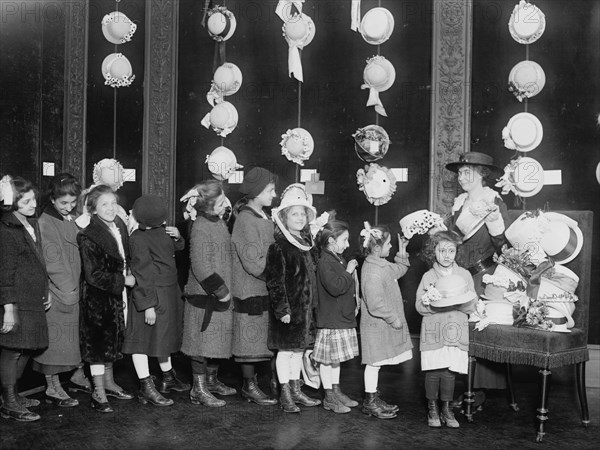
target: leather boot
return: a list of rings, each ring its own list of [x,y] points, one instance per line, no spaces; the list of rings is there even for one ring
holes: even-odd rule
[[[210,407],[222,407],[226,405],[225,401],[215,398],[210,392],[207,387],[207,379],[206,374],[193,374],[193,386],[190,392],[190,399],[192,403],[196,405],[201,404]]]
[[[91,396],[91,407],[97,411],[103,413],[110,413],[114,412],[107,399],[104,384],[104,375],[92,375],[94,390]]]
[[[358,402],[351,399],[341,391],[339,384],[332,384],[332,389],[335,395],[340,401],[343,405],[350,408],[358,406]]]
[[[292,394],[290,386],[288,383],[282,383],[281,386],[280,400],[280,404],[284,412],[289,413],[299,413],[300,409],[295,403],[292,397]]]
[[[396,412],[394,412],[384,409],[378,401],[378,395],[375,391],[375,393],[365,393],[365,399],[361,411],[364,414],[375,417],[381,419],[391,419],[396,417]]]
[[[268,397],[260,388],[257,381],[256,373],[252,378],[245,378],[243,386],[241,390],[241,395],[249,402],[253,402],[259,405],[265,406],[268,405],[277,405],[277,400],[273,398]]]
[[[270,381],[270,385],[271,397],[274,398],[278,398],[280,394],[280,388],[278,380],[276,376],[276,374],[273,374]]]
[[[440,421],[448,427],[451,428],[459,428],[459,422],[455,418],[454,414],[450,406],[450,401],[442,401],[442,405],[440,413]]]
[[[428,402],[428,410],[427,419],[429,427],[441,427],[441,424],[437,400],[433,400],[429,399]]]
[[[40,401],[36,399],[26,397],[19,394],[19,392],[18,383],[17,383],[14,388],[16,400],[20,403],[26,408],[36,407],[40,405]]]
[[[225,396],[235,395],[237,393],[236,389],[231,387],[227,386],[218,379],[218,368],[216,367],[207,366],[207,387],[210,392]]]
[[[304,393],[302,392],[301,388],[300,380],[290,380],[289,384],[291,389],[292,398],[295,403],[298,403],[304,406],[310,407],[317,406],[321,404],[320,400],[309,397]]]
[[[190,389],[190,385],[179,380],[176,375],[174,368],[166,372],[163,372],[163,376],[158,391],[163,394],[165,394],[171,391],[183,392]]]
[[[347,413],[351,411],[350,407],[344,405],[340,398],[338,397],[333,389],[325,389],[325,397],[323,401],[323,406],[325,410],[331,410],[336,413]]]
[[[390,411],[394,413],[398,413],[399,409],[398,405],[393,404],[389,404],[382,399],[381,398],[379,390],[378,389],[376,393],[377,395],[377,401],[384,410]]]
[[[140,380],[140,390],[138,394],[138,399],[140,403],[145,404],[149,402],[153,405],[158,406],[170,406],[174,403],[172,399],[168,399],[162,396],[156,389],[153,379],[149,376]]]
[[[106,395],[112,397],[122,400],[130,400],[134,398],[134,395],[126,391],[121,387],[115,383],[113,373],[113,363],[105,363],[104,386]]]
[[[2,385],[2,405],[0,408],[0,416],[4,418],[11,418],[20,421],[28,421],[26,422],[36,421],[40,419],[39,415],[30,411],[22,404],[17,399],[15,387],[14,385]]]
[[[62,407],[73,407],[79,404],[78,400],[72,398],[66,393],[62,387],[58,374],[51,375],[47,375],[46,378],[48,385],[45,393],[46,403],[51,403],[57,406]]]

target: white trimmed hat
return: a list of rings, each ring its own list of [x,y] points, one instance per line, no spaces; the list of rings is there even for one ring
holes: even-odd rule
[[[225,137],[235,129],[238,123],[238,112],[234,105],[224,100],[223,102],[216,105],[213,108],[203,119],[201,123],[207,128],[212,127],[215,132],[221,137]]]
[[[366,42],[373,45],[378,45],[387,41],[393,33],[394,27],[394,18],[392,14],[387,8],[377,7],[368,11],[362,18],[359,31]]]
[[[435,286],[436,290],[441,294],[441,299],[431,302],[431,306],[438,307],[443,307],[467,303],[478,297],[474,290],[470,290],[467,280],[458,274],[451,274],[440,278],[436,281]]]
[[[104,16],[102,20],[102,31],[105,38],[110,42],[114,44],[122,44],[130,41],[138,26],[132,22],[126,15],[118,11],[114,11]]]
[[[108,85],[114,88],[121,87],[129,87],[136,77],[132,72],[132,67],[130,61],[122,53],[112,53],[105,57],[102,63],[102,72],[105,79],[105,85]]]
[[[584,240],[583,234],[576,221],[563,214],[552,212],[547,212],[543,214],[550,222],[542,232],[540,244],[542,248],[556,263],[565,264],[576,258],[582,249]]]
[[[289,44],[297,46],[301,48],[311,43],[316,33],[316,27],[311,17],[303,13],[293,15],[288,21],[284,22],[282,28],[284,37]]]
[[[525,98],[530,98],[541,92],[545,85],[546,80],[545,73],[541,66],[537,62],[526,60],[518,63],[512,68],[508,78],[509,89],[520,102]]]
[[[301,206],[305,207],[307,214],[307,221],[306,226],[308,227],[309,223],[315,220],[316,216],[316,210],[312,204],[312,196],[306,192],[305,186],[300,183],[294,183],[285,188],[281,195],[281,201],[279,207],[272,208],[271,215],[273,220],[290,243],[303,250],[310,250],[313,245],[307,246],[297,241],[291,234],[283,222],[284,218],[282,212],[287,209],[294,206]]]
[[[542,237],[542,233],[549,223],[549,219],[547,219],[545,214],[541,212],[532,212],[526,211],[519,216],[505,231],[505,237],[517,251],[521,254],[528,251],[531,260],[536,266],[546,259],[546,254],[540,244]]]
[[[217,6],[207,11],[208,17],[206,26],[209,34],[213,39],[219,42],[225,41],[231,38],[235,31],[237,26],[235,15],[224,6]]]
[[[390,143],[390,139],[388,134],[383,127],[376,125],[369,125],[363,128],[359,128],[353,135],[355,142],[355,150],[358,157],[367,162],[373,162],[381,159],[387,154]]]
[[[282,135],[282,140],[280,143],[282,149],[281,153],[289,160],[299,165],[303,166],[305,161],[309,159],[314,150],[314,139],[308,131],[302,128],[297,128],[286,131],[286,133]]]
[[[367,106],[374,106],[377,113],[387,117],[387,114],[379,97],[379,93],[388,90],[394,83],[396,75],[395,69],[391,62],[384,57],[379,55],[368,59],[363,74],[364,83],[360,89],[369,89],[369,97],[367,102]]]
[[[212,151],[210,155],[207,155],[205,162],[207,165],[209,170],[215,179],[222,181],[227,180],[235,171],[243,168],[244,167],[238,163],[235,154],[229,149],[223,146],[219,146]]]
[[[405,216],[399,221],[403,236],[407,239],[411,239],[415,234],[424,234],[433,228],[439,227],[442,230],[446,231],[447,229],[443,221],[442,217],[438,214],[425,209],[416,211]]]
[[[508,25],[510,34],[516,42],[523,44],[530,44],[538,40],[544,32],[546,26],[545,15],[537,6],[531,4],[524,0],[521,0],[513,9]]]
[[[504,146],[509,149],[521,152],[528,152],[533,150],[538,147],[542,140],[543,136],[543,126],[536,116],[527,112],[523,112],[515,115],[511,118],[502,132],[502,137],[504,141]]]
[[[380,166],[376,163],[371,163],[362,168],[357,171],[357,183],[360,189],[365,195],[368,201],[374,205],[379,206],[385,204],[390,201],[396,190],[396,179],[392,171],[386,167]]]
[[[93,182],[96,185],[105,185],[110,187],[115,191],[124,185],[124,169],[120,162],[112,158],[105,158],[94,164],[92,176]]]

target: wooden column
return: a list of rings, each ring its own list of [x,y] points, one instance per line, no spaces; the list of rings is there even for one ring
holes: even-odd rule
[[[89,0],[70,0],[63,3],[66,12],[65,27],[65,77],[63,141],[62,170],[70,173],[81,180],[82,185],[86,184],[85,162],[86,149],[87,81],[88,16],[89,12]]]
[[[471,58],[472,32],[472,11],[473,3],[453,0],[434,0],[432,70],[431,125],[429,209],[439,213],[449,212],[457,191],[457,181],[455,175],[443,168],[448,162],[457,160],[459,155],[470,150]]]
[[[175,167],[177,84],[178,62],[178,22],[179,0],[150,0],[146,7],[144,105],[142,190],[144,194],[155,194],[164,197],[169,205],[169,223],[174,223],[176,205],[175,192]]]

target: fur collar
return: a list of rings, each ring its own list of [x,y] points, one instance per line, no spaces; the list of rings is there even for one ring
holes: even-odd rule
[[[91,218],[90,223],[81,233],[98,245],[108,254],[115,259],[122,260],[117,243],[114,236],[105,223],[94,214]],[[115,219],[115,223],[119,229],[119,230],[127,259],[129,255],[127,239],[127,230],[125,225],[121,219],[117,216]]]

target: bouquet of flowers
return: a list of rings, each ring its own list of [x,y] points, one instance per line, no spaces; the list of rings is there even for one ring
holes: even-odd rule
[[[543,302],[538,300],[528,299],[528,301],[522,303],[517,317],[514,323],[514,326],[519,327],[529,327],[549,331],[553,330],[554,324],[555,323],[548,319],[549,307]]]
[[[440,300],[441,299],[441,295],[440,293],[434,285],[435,284],[430,284],[425,290],[425,292],[422,297],[421,299],[424,305],[428,306]]]

